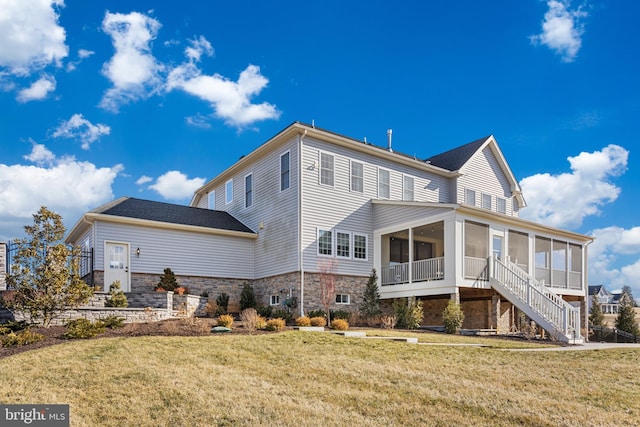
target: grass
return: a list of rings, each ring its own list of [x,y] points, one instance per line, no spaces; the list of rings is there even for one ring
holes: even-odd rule
[[[490,425],[578,426],[636,425],[640,416],[640,349],[624,349],[571,352],[513,352],[502,349],[521,345],[506,340],[493,348],[428,346],[342,337],[331,334],[288,332],[258,336],[234,335],[203,337],[157,337],[111,338],[73,342],[19,354],[0,360],[0,400],[4,403],[70,403],[72,426],[204,426],[261,425],[323,426],[354,425],[362,426],[397,425],[469,426]],[[464,342],[499,343],[494,339],[455,337]],[[417,334],[425,341],[453,338],[432,334]]]

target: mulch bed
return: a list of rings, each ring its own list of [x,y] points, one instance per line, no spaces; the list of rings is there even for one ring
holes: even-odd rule
[[[212,327],[216,325],[216,320],[211,318],[187,318],[185,319],[173,319],[155,322],[126,324],[122,328],[108,329],[103,333],[92,339],[97,339],[107,337],[167,336],[202,336],[227,335],[210,333]],[[62,326],[52,326],[48,328],[38,327],[30,327],[31,331],[44,335],[44,340],[33,344],[6,347],[0,346],[0,358],[6,357],[27,351],[59,344],[71,341],[62,337],[66,327]],[[230,333],[234,335],[243,334],[251,334],[255,335],[269,333],[265,331],[256,331],[250,332],[237,322]]]

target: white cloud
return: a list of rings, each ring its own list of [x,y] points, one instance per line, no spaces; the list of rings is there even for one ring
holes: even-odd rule
[[[104,124],[99,124],[95,125],[83,117],[83,114],[75,114],[67,121],[63,121],[53,133],[53,137],[57,138],[61,137],[80,140],[82,143],[82,149],[88,150],[91,144],[96,141],[102,136],[110,134],[110,127]]]
[[[28,88],[21,90],[18,94],[16,98],[18,101],[24,103],[35,100],[41,100],[46,98],[50,92],[54,91],[56,87],[56,81],[54,77],[50,75],[45,75],[35,82]]]
[[[547,3],[549,9],[545,14],[542,24],[542,33],[530,37],[532,44],[544,44],[561,56],[564,62],[572,62],[577,55],[582,43],[582,36],[584,32],[584,26],[581,21],[588,15],[580,7],[576,10],[570,10],[571,2],[568,0],[549,0]]]
[[[79,49],[78,52],[78,56],[80,59],[84,59],[89,57],[96,53],[96,52],[85,49]]]
[[[260,74],[260,68],[254,65],[250,65],[241,73],[236,83],[218,74],[210,75],[202,75],[200,70],[191,62],[181,65],[170,72],[167,84],[167,90],[179,89],[211,103],[215,116],[224,120],[229,125],[241,128],[258,121],[279,118],[280,113],[274,105],[265,102],[260,104],[251,104],[251,98],[260,93],[268,83],[268,79]]]
[[[610,226],[605,228],[593,230],[589,234],[593,235],[595,239],[588,249],[589,259],[589,284],[604,284],[610,290],[620,288],[625,285],[630,285],[634,290],[634,295],[640,296],[640,227],[634,227],[627,229],[616,226]],[[623,265],[619,268],[613,267],[615,265]]]
[[[61,66],[62,59],[68,55],[68,48],[65,43],[66,36],[64,28],[58,25],[59,16],[56,9],[64,7],[64,0],[31,0],[27,1],[9,0],[0,0],[0,54],[0,67],[5,67],[14,75],[23,76],[42,69],[51,64]]]
[[[112,82],[113,87],[106,91],[100,103],[101,107],[113,111],[117,111],[121,105],[140,99],[144,99],[157,92],[162,87],[162,80],[160,74],[164,67],[151,53],[151,43],[156,37],[161,26],[160,22],[153,18],[137,12],[125,14],[107,12],[102,23],[102,28],[104,32],[111,36],[115,52],[112,58],[103,65],[102,73]]]
[[[215,53],[211,44],[204,36],[200,36],[200,37],[189,41],[190,45],[185,48],[185,56],[192,62],[199,62],[203,54],[206,54],[207,56],[211,56]]]
[[[609,145],[601,150],[590,153],[582,152],[577,156],[568,158],[572,172],[553,175],[547,173],[534,175],[521,180],[520,184],[529,207],[522,210],[521,217],[552,226],[575,228],[579,227],[585,217],[599,214],[601,206],[617,199],[620,189],[609,181],[611,177],[619,176],[626,171],[628,151],[618,145]]]
[[[32,222],[32,215],[43,205],[62,215],[67,226],[71,225],[85,212],[113,199],[112,186],[116,177],[124,168],[121,164],[110,167],[99,167],[89,162],[79,161],[72,157],[58,158],[41,144],[34,144],[32,152],[24,157],[37,164],[33,165],[18,164],[12,165],[0,164],[0,199],[7,202],[0,203],[0,221],[2,225],[0,241],[23,235],[22,227]]]
[[[186,117],[185,120],[188,125],[195,127],[204,129],[208,129],[211,128],[211,123],[209,122],[209,118],[205,116],[200,114],[196,114],[195,116]]]
[[[152,181],[153,181],[153,178],[145,175],[143,175],[134,183],[137,185],[143,185]]]
[[[188,179],[188,176],[178,171],[168,171],[157,179],[155,184],[149,186],[149,188],[155,191],[166,199],[176,200],[180,200],[188,198],[192,196],[196,190],[204,184],[205,180],[204,178],[198,178]]]

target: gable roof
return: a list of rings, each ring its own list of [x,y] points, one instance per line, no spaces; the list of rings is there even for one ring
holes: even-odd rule
[[[475,154],[490,137],[489,135],[461,146],[431,157],[425,160],[428,163],[441,168],[452,171],[457,171]]]
[[[91,212],[100,214],[177,224],[210,228],[233,231],[253,233],[253,231],[227,212],[179,205],[161,202],[126,197],[117,200],[115,203],[103,206]]]

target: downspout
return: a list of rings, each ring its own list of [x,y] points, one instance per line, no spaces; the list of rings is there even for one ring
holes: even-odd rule
[[[584,327],[587,331],[587,335],[582,338],[587,342],[589,341],[588,335],[589,315],[589,290],[588,272],[588,268],[584,268],[588,265],[588,245],[594,241],[590,241],[585,243],[584,247],[582,264],[583,276],[583,281],[585,288],[585,312],[583,316]]]
[[[303,140],[307,133],[306,128],[303,133],[299,136],[298,157],[298,163],[297,167],[298,171],[298,222],[299,226],[298,231],[298,247],[300,278],[300,316],[304,316],[304,286],[305,282],[304,273],[304,266],[303,245],[302,241],[303,237],[303,179],[302,152],[303,146]]]

